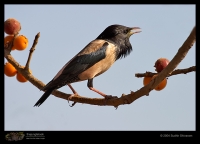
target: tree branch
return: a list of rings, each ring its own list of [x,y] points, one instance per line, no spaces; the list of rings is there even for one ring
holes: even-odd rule
[[[143,87],[139,90],[135,92],[130,91],[132,92],[130,94],[126,95],[124,94],[119,98],[112,99],[106,100],[103,98],[87,98],[83,96],[75,96],[70,99],[70,101],[94,105],[105,106],[105,105],[110,106],[118,107],[119,105],[128,104],[132,103],[132,102],[141,97],[145,95],[148,95],[150,91],[154,89],[162,80],[170,74],[172,74],[173,71],[184,58],[191,47],[192,47],[196,40],[196,25],[186,40],[183,44],[179,49],[177,53],[164,70],[158,74],[158,76],[147,85]],[[45,86],[45,84],[36,78],[26,70],[22,68],[22,66],[16,61],[14,59],[10,54],[5,55],[5,51],[6,49],[4,47],[4,56],[19,72],[35,86],[40,89]],[[66,94],[57,90],[56,90],[51,93],[55,96],[63,99],[68,100],[68,97],[72,94]]]
[[[179,74],[186,74],[190,72],[196,71],[196,66],[193,66],[188,68],[182,69],[177,69],[175,70],[170,74],[166,76],[168,77]],[[139,78],[144,77],[151,77],[155,75],[155,74],[159,74],[158,73],[154,73],[146,71],[148,72],[144,73],[137,73],[136,72],[135,77]]]
[[[35,37],[33,44],[30,50],[27,62],[25,66],[25,69],[28,70],[29,69],[30,61],[32,57],[32,55],[38,42],[38,40],[40,36],[40,31]]]

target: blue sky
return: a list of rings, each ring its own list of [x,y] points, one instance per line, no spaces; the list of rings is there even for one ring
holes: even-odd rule
[[[133,35],[130,39],[133,49],[132,53],[124,59],[119,60],[105,73],[94,79],[94,87],[107,94],[121,96],[122,93],[129,94],[130,90],[135,91],[143,87],[143,78],[136,78],[134,73],[143,73],[147,71],[154,72],[154,64],[157,59],[161,57],[172,59],[195,25],[195,5],[5,5],[5,20],[9,18],[16,18],[21,24],[22,28],[20,34],[24,35],[28,38],[29,42],[28,48],[23,51],[12,51],[12,55],[21,65],[25,65],[29,54],[29,50],[32,45],[35,35],[40,31],[40,37],[30,65],[33,75],[45,83],[48,83],[62,67],[67,62],[84,47],[91,41],[97,37],[107,26],[114,24],[119,24],[131,27],[140,27],[143,32]],[[195,130],[196,119],[195,100],[195,71],[184,75],[183,74],[169,77],[167,85],[165,89],[161,91],[151,91],[149,96],[143,96],[129,105],[120,105],[116,111],[114,107],[106,106],[97,106],[77,103],[74,107],[70,108],[66,100],[60,99],[52,95],[39,107],[32,107],[43,93],[29,82],[25,83],[19,83],[15,77],[5,77],[5,130],[91,130],[131,130],[135,131],[142,130],[157,130],[161,131],[170,130],[178,130],[182,131]],[[100,98],[102,97],[87,88],[87,81],[71,84],[80,95],[95,98]],[[196,43],[188,53],[184,60],[176,67],[180,69],[196,65],[195,62],[195,55]],[[58,90],[67,93],[72,93],[68,87],[63,87]]]

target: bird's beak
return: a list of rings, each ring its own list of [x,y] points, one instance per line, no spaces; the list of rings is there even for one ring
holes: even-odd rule
[[[132,27],[129,33],[130,36],[136,33],[140,33],[141,32],[141,28],[137,27]]]

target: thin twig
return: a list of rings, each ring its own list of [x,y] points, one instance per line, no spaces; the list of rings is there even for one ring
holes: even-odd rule
[[[182,69],[177,69],[175,70],[170,74],[166,76],[168,77],[179,74],[186,74],[190,72],[196,71],[196,66],[193,66],[188,68]],[[155,75],[155,74],[159,74],[158,73],[148,72],[144,73],[137,73],[136,72],[135,77],[139,78],[144,77],[151,77]]]
[[[30,63],[32,56],[33,53],[38,42],[38,40],[40,36],[40,31],[35,37],[32,47],[31,47],[27,61],[27,62],[24,69],[27,70],[29,69]]]

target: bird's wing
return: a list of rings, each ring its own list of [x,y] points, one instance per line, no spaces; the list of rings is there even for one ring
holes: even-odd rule
[[[103,40],[95,40],[91,42],[82,50],[67,63],[63,66],[63,67],[57,74],[43,89],[44,90],[46,90],[53,87],[59,88],[68,83],[70,83],[75,82],[74,78],[87,69],[98,62],[106,57],[106,50],[109,43]]]

